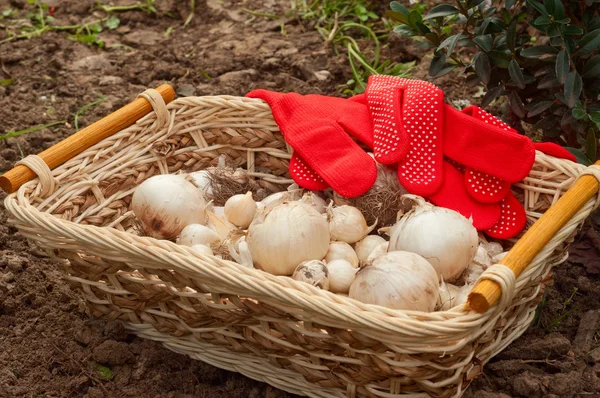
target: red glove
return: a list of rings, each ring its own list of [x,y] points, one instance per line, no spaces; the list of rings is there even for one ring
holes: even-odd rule
[[[269,104],[275,119],[286,141],[294,150],[290,164],[290,173],[295,182],[303,188],[313,190],[322,190],[330,186],[339,194],[346,197],[357,197],[369,190],[375,181],[377,174],[375,161],[351,139],[350,135],[369,147],[373,146],[373,129],[369,109],[361,102],[362,98],[347,99],[317,95],[309,95],[303,96],[296,93],[283,94],[264,90],[255,90],[246,95],[251,98],[261,98]]]

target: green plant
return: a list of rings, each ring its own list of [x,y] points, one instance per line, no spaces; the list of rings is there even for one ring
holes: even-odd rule
[[[337,53],[339,47],[345,48],[352,73],[352,78],[346,83],[343,92],[353,94],[363,93],[368,77],[374,74],[384,74],[404,77],[408,77],[415,62],[405,63],[399,63],[381,59],[381,41],[387,36],[387,29],[380,29],[384,23],[377,14],[370,10],[370,3],[366,0],[298,0],[296,4],[296,13],[304,20],[312,22],[315,28],[327,43],[332,43]]]
[[[427,13],[419,8],[408,9],[394,0],[391,4],[386,16],[399,23],[393,32],[414,38],[433,51],[433,57],[429,66],[429,75],[437,78],[453,71],[461,71],[469,84],[483,84],[486,92],[481,104],[485,107],[500,97],[509,104],[507,120],[512,126],[522,131],[521,121],[542,132],[542,139],[568,146],[581,162],[588,164],[600,156],[597,150],[600,128],[600,0],[545,0],[541,2],[529,0],[486,1],[482,0],[456,0],[451,4],[441,4],[434,7]]]
[[[155,0],[146,0],[144,1],[137,1],[136,3],[131,5],[115,6],[104,5],[99,1],[96,2],[96,7],[108,13],[113,12],[117,12],[137,10],[145,12],[151,14],[155,14],[157,11],[154,6]]]
[[[38,0],[28,0],[28,3],[34,6],[34,10],[27,13],[27,20],[18,20],[16,31],[7,28],[7,36],[1,43],[19,39],[28,39],[39,36],[48,31],[64,31],[71,32],[70,38],[91,45],[96,45],[101,48],[104,46],[104,42],[99,38],[99,33],[103,30],[103,26],[109,29],[115,29],[119,26],[120,22],[118,18],[113,16],[98,19],[78,25],[53,25],[54,19],[50,14],[48,5],[42,3]]]

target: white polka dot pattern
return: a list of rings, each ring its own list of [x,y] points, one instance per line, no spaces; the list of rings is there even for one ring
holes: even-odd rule
[[[441,185],[443,153],[442,140],[444,93],[436,86],[426,81],[400,78],[389,76],[378,75],[371,78],[367,96],[374,124],[374,154],[377,161],[384,164],[399,162],[398,174],[400,181],[407,190],[419,195],[428,195],[434,193]],[[403,89],[399,103],[395,102],[394,93],[399,88]],[[396,120],[397,115],[402,120]]]
[[[505,198],[510,188],[510,183],[498,178],[483,172],[482,172],[469,168],[465,172],[465,183],[467,190],[473,198],[484,203],[495,203],[500,201]]]
[[[323,190],[328,188],[329,186],[312,168],[308,166],[304,160],[294,151],[290,160],[289,169],[292,179],[302,188],[313,190]]]
[[[497,223],[493,227],[486,231],[486,234],[493,238],[504,239],[512,238],[522,230],[526,222],[526,217],[524,209],[513,194],[509,193],[500,203],[501,209],[500,217]]]
[[[495,203],[500,201],[505,198],[510,188],[510,183],[489,174],[469,168],[466,169],[465,176],[465,184],[469,193],[477,200],[487,203]],[[502,128],[507,131],[511,131],[517,133],[505,123],[499,119],[478,107],[472,106],[473,113],[472,116],[489,124]]]

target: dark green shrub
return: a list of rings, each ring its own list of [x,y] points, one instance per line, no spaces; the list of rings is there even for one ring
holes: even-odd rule
[[[510,123],[519,129],[520,120],[541,131],[543,140],[556,142],[566,146],[585,164],[598,158],[597,144],[600,132],[600,0],[577,0],[511,1],[457,0],[449,4],[436,5],[428,12],[421,7],[409,9],[394,0],[386,16],[400,23],[393,32],[414,38],[433,50],[433,57],[429,67],[429,76],[438,77],[456,70],[464,74],[469,84],[484,84],[485,95],[480,105],[484,107],[500,97],[510,103]]]

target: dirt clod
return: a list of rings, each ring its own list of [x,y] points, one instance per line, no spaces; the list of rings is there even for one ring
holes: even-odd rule
[[[121,365],[132,361],[134,357],[126,343],[114,341],[115,340],[108,340],[93,349],[93,359],[100,363],[111,365]]]

